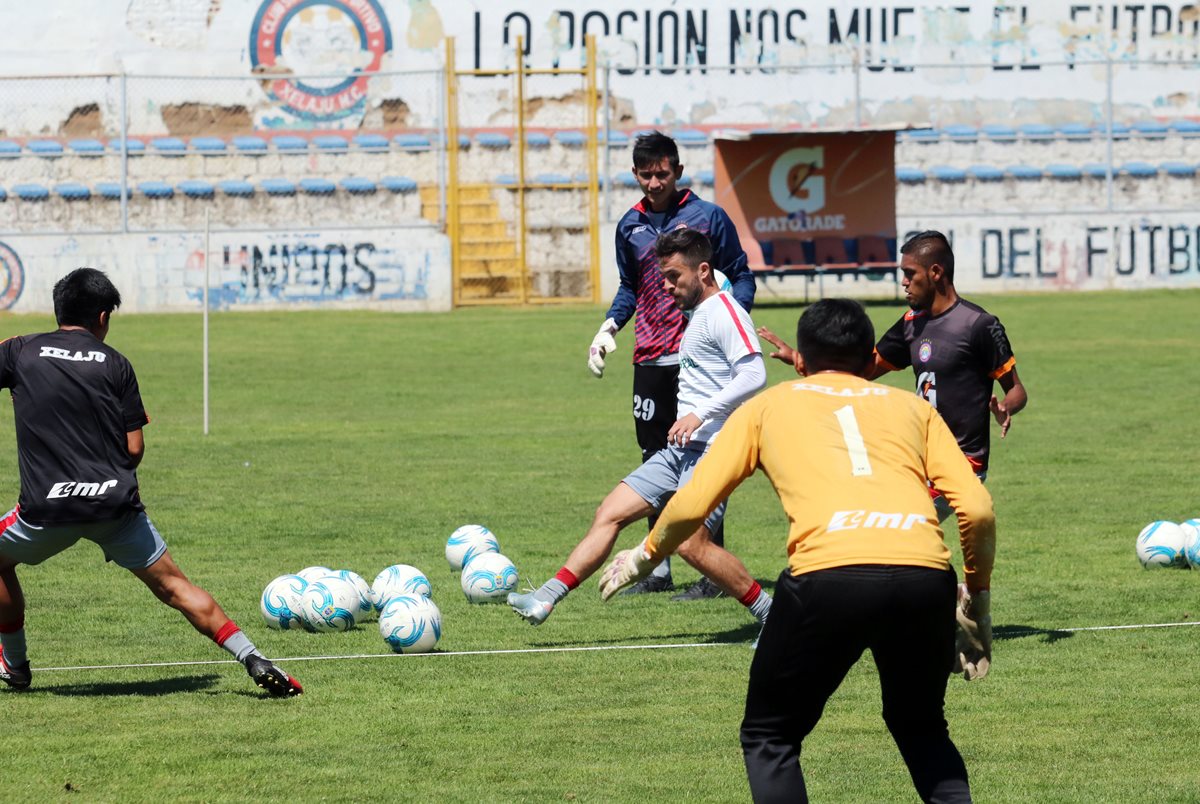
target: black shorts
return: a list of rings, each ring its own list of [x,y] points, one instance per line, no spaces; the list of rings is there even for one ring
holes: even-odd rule
[[[642,452],[643,462],[667,445],[667,436],[677,417],[679,365],[666,366],[635,364],[633,376],[633,412],[637,440]]]

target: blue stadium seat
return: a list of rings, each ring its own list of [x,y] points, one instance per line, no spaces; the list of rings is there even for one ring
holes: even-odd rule
[[[228,179],[220,181],[218,185],[222,192],[228,196],[233,196],[247,197],[255,195],[255,190],[253,185],[250,181]]]
[[[376,192],[377,187],[374,181],[361,177],[347,177],[341,180],[340,185],[346,192],[353,194],[372,194]]]
[[[981,131],[988,139],[997,142],[1011,142],[1016,140],[1017,136],[1016,130],[1011,126],[1004,124],[989,124],[982,126]]]
[[[1113,139],[1128,139],[1131,132],[1131,127],[1123,123],[1115,122],[1112,125],[1112,131]],[[1097,128],[1101,133],[1106,135],[1107,128],[1104,124]]]
[[[68,148],[76,154],[83,156],[98,156],[103,155],[105,148],[103,143],[95,139],[85,138],[83,139],[73,139],[68,142]]]
[[[1090,140],[1094,135],[1094,131],[1091,125],[1084,123],[1068,123],[1059,126],[1057,130],[1058,134],[1062,139],[1069,140]]]
[[[1169,125],[1170,130],[1185,138],[1191,138],[1200,137],[1200,122],[1188,119],[1173,120]]]
[[[1022,164],[1008,166],[1005,170],[1006,174],[1011,177],[1018,180],[1034,180],[1043,178],[1043,170],[1034,166]]]
[[[629,145],[630,139],[628,135],[619,131],[610,131],[607,144],[609,148],[625,147]]]
[[[713,186],[715,182],[715,175],[713,171],[709,169],[705,169],[696,172],[694,176],[696,183],[708,186]]]
[[[634,139],[655,133],[658,130],[654,128],[643,128],[637,130],[633,132],[632,136]]]
[[[496,132],[481,132],[475,136],[476,141],[481,147],[493,149],[503,149],[511,147],[511,140],[507,135]]]
[[[961,124],[954,124],[943,127],[943,132],[951,141],[958,142],[975,142],[978,137],[978,130],[973,126]]]
[[[1019,126],[1019,131],[1021,138],[1031,141],[1041,141],[1050,140],[1055,137],[1055,132],[1053,128],[1047,124],[1037,123],[1026,123]]]
[[[967,177],[967,171],[958,167],[941,165],[930,168],[930,174],[939,181],[946,182],[963,182]]]
[[[250,154],[259,154],[265,152],[268,146],[266,140],[258,136],[237,136],[232,139],[232,143],[234,147],[238,152]]]
[[[343,151],[348,149],[349,145],[347,139],[341,135],[319,135],[312,138],[313,143],[319,150],[326,150]]]
[[[1001,181],[1004,176],[1003,170],[995,166],[982,164],[976,164],[967,169],[968,174],[977,181],[984,182],[992,182]]]
[[[551,140],[547,134],[540,132],[527,132],[526,137],[526,142],[529,147],[534,148],[544,148],[549,147]]]
[[[1133,131],[1143,139],[1164,139],[1168,133],[1168,126],[1158,121],[1148,120],[1134,122],[1132,126]]]
[[[910,184],[921,183],[926,180],[926,176],[925,172],[919,169],[911,167],[896,167],[896,177],[899,182]]]
[[[101,198],[109,200],[119,200],[122,196],[122,185],[115,182],[100,182],[95,185],[95,191]]]
[[[19,143],[9,140],[0,140],[0,157],[18,156],[21,152],[21,147]]]
[[[295,195],[296,191],[296,186],[294,182],[288,179],[280,178],[269,178],[260,180],[260,185],[265,192],[269,195],[278,196],[286,196]]]
[[[6,201],[8,197],[7,191],[2,187],[0,187],[0,202]]]
[[[15,195],[22,200],[27,201],[32,201],[43,200],[49,197],[49,191],[44,185],[33,183],[16,184],[12,188]]]
[[[677,180],[677,187],[682,188],[691,188],[693,181],[689,175],[685,174]]]
[[[694,146],[707,144],[708,140],[708,136],[705,132],[694,129],[677,129],[671,134],[677,143],[686,146],[690,145]]]
[[[310,195],[327,195],[336,192],[336,186],[332,181],[322,178],[309,178],[304,178],[299,181],[299,186],[302,191]]]
[[[193,149],[205,155],[217,155],[224,154],[226,150],[226,143],[218,137],[202,136],[191,139],[191,145]]]
[[[578,172],[573,175],[572,180],[574,183],[583,184],[588,184],[590,178],[587,172]],[[597,179],[599,187],[603,188],[605,185],[605,178],[602,176],[598,176]]]
[[[557,185],[571,183],[571,178],[568,174],[550,173],[539,173],[533,179],[533,183]]]
[[[500,174],[495,177],[495,183],[502,185],[513,185],[517,184],[517,177],[513,174],[504,173],[506,174]]]
[[[302,137],[291,135],[277,135],[271,137],[271,145],[278,151],[286,151],[290,152],[305,151],[308,149],[308,141]]]
[[[1163,163],[1158,167],[1169,176],[1178,177],[1194,177],[1197,172],[1197,166],[1193,164],[1175,161],[1169,161]]]
[[[1094,178],[1107,179],[1109,169],[1108,165],[1104,163],[1093,163],[1084,163],[1081,169],[1084,175]],[[1114,168],[1113,175],[1115,176],[1117,172]]]
[[[587,143],[587,137],[585,133],[581,131],[561,131],[554,134],[554,139],[561,145],[568,147],[584,147]]]
[[[214,186],[210,181],[191,179],[193,180],[185,180],[178,183],[178,189],[186,196],[190,198],[214,198]]]
[[[165,156],[183,156],[186,152],[186,145],[183,140],[175,137],[162,137],[151,140],[151,147],[159,154]]]
[[[414,180],[407,177],[385,176],[380,179],[380,183],[384,188],[393,193],[406,193],[415,192],[418,188],[418,183]]]
[[[352,142],[358,149],[366,151],[375,152],[386,151],[389,147],[389,141],[387,137],[377,134],[360,134],[352,137]]]
[[[392,141],[402,150],[409,151],[416,151],[427,150],[431,148],[431,139],[425,135],[408,133],[410,134],[399,134],[394,136]]]
[[[906,140],[914,142],[927,144],[939,142],[942,133],[936,129],[928,128],[924,129],[912,129],[901,132]]]
[[[172,198],[174,195],[174,188],[168,183],[161,181],[144,181],[137,185],[138,190],[144,195],[150,198],[163,199]]]
[[[1149,163],[1138,161],[1133,161],[1122,164],[1119,169],[1122,174],[1137,178],[1147,178],[1156,176],[1158,172],[1157,167]]]
[[[616,187],[635,189],[640,188],[637,179],[630,171],[617,174],[614,178],[614,183]]]
[[[56,185],[54,189],[57,194],[64,199],[69,200],[86,200],[90,198],[91,192],[87,186],[76,182],[69,182]]]
[[[145,152],[146,146],[144,142],[140,140],[127,138],[124,141],[125,152],[129,155],[140,155]],[[122,141],[119,137],[109,140],[108,145],[109,149],[119,154],[122,149]]]
[[[1059,163],[1046,165],[1045,173],[1052,178],[1063,180],[1069,180],[1080,179],[1084,172],[1078,167],[1074,165]]]
[[[61,143],[53,140],[35,140],[27,143],[28,149],[33,153],[39,156],[47,158],[54,158],[63,155],[63,147]]]

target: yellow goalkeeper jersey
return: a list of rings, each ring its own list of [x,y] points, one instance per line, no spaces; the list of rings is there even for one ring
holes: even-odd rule
[[[994,558],[995,526],[991,500],[944,421],[930,404],[911,393],[842,373],[821,373],[779,384],[742,405],[725,424],[698,465],[690,482],[678,491],[662,513],[646,544],[651,557],[665,557],[696,531],[708,513],[741,482],[761,467],[776,489],[789,520],[787,547],[789,570],[795,575],[833,567],[861,564],[889,564],[948,569],[950,557],[929,491],[931,482],[957,511],[964,557],[964,578],[972,589],[988,588]]]

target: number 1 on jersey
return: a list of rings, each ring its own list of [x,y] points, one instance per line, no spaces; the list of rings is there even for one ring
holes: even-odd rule
[[[852,406],[848,405],[833,411],[841,427],[843,436],[851,462],[853,476],[868,476],[872,474],[872,469],[862,435]]]

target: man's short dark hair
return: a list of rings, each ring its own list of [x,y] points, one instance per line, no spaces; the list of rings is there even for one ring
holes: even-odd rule
[[[120,293],[104,272],[92,268],[82,267],[71,272],[57,282],[53,291],[53,300],[56,319],[59,326],[77,326],[89,328],[97,324],[101,312],[112,313],[121,303]]]
[[[872,362],[875,341],[873,324],[861,304],[853,299],[832,298],[817,301],[801,315],[797,327],[797,349],[804,360],[806,372],[810,374],[825,370],[844,371],[861,375]]]
[[[954,257],[952,249],[945,235],[940,232],[932,230],[928,230],[919,233],[910,238],[901,248],[901,254],[912,255],[919,264],[926,268],[936,263],[942,265],[947,280],[952,283],[954,279]]]
[[[654,131],[637,137],[635,141],[633,151],[633,168],[640,168],[656,166],[664,159],[668,160],[672,169],[676,169],[680,166],[679,152],[676,142],[670,137],[658,131]]]
[[[695,268],[705,261],[711,264],[713,252],[711,243],[706,235],[696,229],[688,228],[678,228],[660,235],[655,242],[655,254],[660,265],[672,255],[679,254],[689,267]]]

